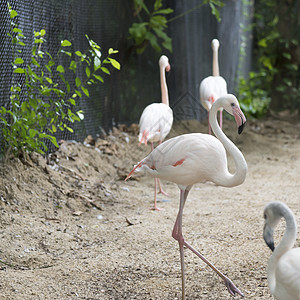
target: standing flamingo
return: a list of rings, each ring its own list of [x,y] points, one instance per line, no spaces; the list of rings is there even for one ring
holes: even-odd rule
[[[292,248],[296,240],[297,230],[296,221],[292,211],[290,210],[288,206],[281,202],[272,202],[265,206],[264,213],[265,223],[263,233],[264,240],[273,252],[273,253],[268,262],[268,284],[271,292],[276,300],[291,300],[300,299],[300,248]],[[274,229],[282,217],[286,220],[286,229],[283,238],[277,247],[274,247],[274,242],[273,235]]]
[[[209,134],[211,134],[211,129],[209,119],[209,113],[212,105],[216,99],[227,94],[227,84],[224,78],[220,76],[219,72],[218,55],[219,41],[216,39],[212,39],[213,61],[213,76],[206,77],[200,84],[200,89],[199,87],[200,95],[200,100],[203,107],[207,110],[208,114],[208,120]],[[220,126],[222,129],[222,109],[220,109]]]
[[[177,184],[180,190],[180,201],[179,210],[172,233],[172,237],[179,242],[181,262],[182,284],[182,298],[185,299],[185,286],[184,255],[183,246],[187,247],[207,264],[223,279],[228,290],[231,295],[238,294],[243,295],[231,281],[203,256],[184,240],[182,232],[182,221],[183,209],[189,192],[194,184],[201,182],[211,181],[217,185],[228,187],[233,187],[242,184],[245,179],[247,171],[247,164],[242,154],[236,146],[228,139],[219,126],[217,122],[217,111],[222,107],[229,113],[234,116],[238,127],[239,135],[243,130],[246,119],[240,108],[238,101],[234,95],[228,94],[215,101],[210,110],[211,115],[210,124],[216,137],[206,134],[196,133],[186,134],[172,138],[161,144],[145,158],[134,167],[125,180],[126,180],[136,171],[143,170],[152,177],[168,180]],[[228,170],[227,163],[226,150],[231,154],[236,165],[236,171],[232,175]]]
[[[151,147],[153,151],[154,148],[153,143],[157,142],[161,143],[169,133],[171,129],[173,121],[173,112],[169,105],[168,91],[166,81],[165,75],[165,71],[170,72],[170,66],[168,58],[164,55],[162,55],[159,60],[160,74],[161,93],[162,103],[154,103],[147,106],[144,110],[141,116],[139,124],[140,129],[139,138],[139,144],[143,143],[147,146],[147,142],[151,142]],[[154,189],[154,205],[153,210],[161,210],[157,206],[157,198],[156,194],[157,184],[159,185],[159,192],[165,195],[167,194],[162,190],[161,185],[159,179],[155,178],[154,181],[155,184]]]

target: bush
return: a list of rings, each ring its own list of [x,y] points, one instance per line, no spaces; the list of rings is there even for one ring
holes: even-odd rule
[[[44,29],[34,32],[34,41],[31,52],[31,60],[29,64],[25,64],[24,60],[21,56],[25,38],[21,30],[16,23],[17,12],[8,4],[10,15],[10,31],[8,35],[11,40],[13,52],[13,60],[12,64],[13,74],[10,98],[10,107],[6,109],[3,105],[0,109],[0,122],[4,125],[2,131],[5,145],[3,151],[6,155],[23,156],[25,159],[30,152],[45,153],[48,149],[46,143],[46,139],[58,147],[55,134],[58,130],[62,131],[67,130],[74,132],[70,124],[85,118],[82,110],[75,111],[78,99],[85,95],[89,97],[88,86],[104,81],[100,73],[111,74],[105,65],[111,64],[115,69],[120,69],[120,64],[111,56],[119,51],[110,48],[107,57],[101,61],[101,47],[87,36],[89,46],[85,53],[78,51],[73,52],[69,50],[72,45],[70,41],[66,40],[61,41],[60,47],[55,55],[43,51],[46,33]],[[58,63],[61,56],[68,56],[69,64],[67,68]],[[68,82],[65,75],[69,71],[74,73],[74,82]],[[77,76],[77,68],[84,68],[84,78]],[[19,84],[16,78],[17,75],[23,77],[24,85]],[[21,102],[21,94],[26,96]]]

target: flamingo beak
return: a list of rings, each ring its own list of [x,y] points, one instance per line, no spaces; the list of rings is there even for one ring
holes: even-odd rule
[[[165,70],[167,71],[165,72],[169,72],[171,69],[171,68],[170,64],[168,64]]]
[[[246,119],[243,113],[240,108],[241,107],[236,106],[232,109],[233,115],[234,117],[238,127],[238,134],[240,134],[242,133],[245,126],[246,120]]]
[[[274,245],[273,232],[271,228],[266,224],[265,224],[263,232],[263,237],[266,243],[271,250],[272,251],[274,251],[275,247]]]

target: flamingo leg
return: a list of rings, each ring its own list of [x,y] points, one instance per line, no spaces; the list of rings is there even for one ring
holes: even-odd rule
[[[209,120],[209,111],[207,115],[208,115],[208,123],[209,135],[213,134],[211,132],[211,128]]]
[[[219,118],[220,124],[220,128],[222,129],[223,118],[222,117],[222,110],[220,110]]]
[[[157,183],[159,180],[158,178],[154,178],[154,207],[150,208],[152,210],[159,210],[157,211],[163,210],[157,206],[157,192],[156,194],[157,187]]]
[[[189,249],[201,259],[220,276],[223,280],[227,288],[229,293],[234,296],[236,294],[240,294],[238,295],[244,296],[242,292],[234,285],[232,281],[221,272],[208,260],[190,245],[185,241],[182,232],[182,217],[184,205],[188,196],[189,190],[180,190],[180,205],[179,210],[175,224],[173,229],[172,236],[174,239],[178,241],[180,249],[181,264],[182,282],[182,299],[185,300],[185,280],[184,263],[184,259],[183,246]]]
[[[157,193],[161,193],[163,195],[168,196],[168,194],[163,190],[159,179],[158,178],[159,192]],[[160,144],[163,142],[161,141],[158,143]]]
[[[163,195],[168,196],[168,194],[163,190],[159,179],[158,178],[159,192],[157,193],[161,193]]]
[[[172,233],[172,237],[176,240],[178,241],[179,245],[180,255],[181,265],[182,285],[182,300],[185,300],[185,279],[184,258],[184,249],[183,247],[184,243],[184,239],[182,233],[182,219],[183,209],[189,190],[180,190],[180,204],[178,213],[174,226]]]
[[[157,206],[157,184],[159,181],[159,179],[158,178],[154,178],[154,207],[150,208],[152,210],[159,210],[157,211],[162,210],[158,207]],[[152,141],[151,143],[151,151],[155,150],[154,149],[154,146]],[[160,187],[160,182],[159,185]]]

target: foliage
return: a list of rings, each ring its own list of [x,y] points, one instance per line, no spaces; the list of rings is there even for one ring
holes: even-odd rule
[[[280,5],[277,0],[259,0],[255,2],[255,23],[253,24],[255,39],[254,51],[255,65],[256,72],[250,75],[249,81],[245,81],[241,80],[240,88],[245,92],[246,85],[249,85],[249,91],[257,90],[255,97],[263,91],[264,93],[262,100],[265,104],[268,102],[263,99],[271,98],[271,107],[277,110],[286,109],[293,110],[300,107],[300,91],[299,56],[298,54],[300,45],[299,40],[300,27],[297,18],[297,10],[295,6],[298,2],[294,0],[288,2],[280,1]],[[249,92],[249,97],[254,97],[253,92]]]
[[[161,9],[162,5],[162,0],[155,0],[153,6],[153,10],[154,11],[150,12],[143,0],[134,0],[134,15],[139,17],[142,22],[137,23],[133,23],[129,29],[129,33],[132,39],[134,39],[137,54],[139,54],[143,52],[148,44],[149,42],[153,48],[158,51],[161,51],[161,44],[166,50],[172,51],[171,39],[164,31],[167,27],[167,18],[164,16],[173,12],[171,8]],[[147,21],[142,21],[141,12],[146,13],[147,17]],[[159,41],[162,40],[162,42]]]
[[[166,8],[162,9],[162,0],[152,0],[153,4],[153,10],[151,13],[150,11],[144,2],[144,0],[134,0],[134,16],[138,18],[140,22],[134,22],[129,29],[130,38],[134,41],[134,46],[138,54],[142,54],[149,43],[156,51],[161,51],[162,47],[172,52],[172,40],[166,33],[167,27],[167,23],[171,22],[204,5],[209,4],[212,13],[216,18],[219,22],[221,20],[219,11],[216,7],[223,7],[224,3],[219,0],[203,0],[200,4],[189,10],[167,21],[166,15],[171,14],[174,10],[170,8]]]
[[[258,118],[264,115],[267,111],[271,99],[267,92],[263,89],[259,88],[262,84],[266,75],[264,72],[257,73],[255,72],[249,72],[249,79],[240,78],[239,87],[239,102],[242,109],[245,114],[248,118],[251,117]]]
[[[101,61],[101,55],[100,46],[86,35],[89,45],[85,53],[78,51],[73,53],[70,49],[72,45],[70,41],[66,40],[61,41],[60,47],[54,56],[47,52],[42,51],[46,33],[44,29],[34,32],[34,41],[31,51],[31,61],[27,64],[22,57],[22,48],[26,45],[23,41],[25,38],[21,30],[16,23],[17,12],[8,4],[10,15],[10,31],[8,35],[11,40],[13,52],[13,60],[12,64],[13,74],[9,108],[0,107],[0,122],[4,125],[2,131],[5,142],[5,147],[4,151],[7,155],[11,153],[16,156],[26,157],[28,153],[35,151],[42,154],[47,150],[46,139],[58,147],[55,134],[58,130],[62,131],[66,129],[72,132],[71,124],[84,118],[83,110],[73,112],[76,107],[78,99],[84,95],[89,96],[88,86],[92,85],[98,82],[104,82],[98,71],[111,74],[105,65],[111,64],[115,69],[120,69],[120,64],[110,56],[119,51],[110,49],[107,57]],[[61,56],[68,56],[69,64],[64,66],[58,63]],[[74,82],[69,82],[66,77],[68,70],[74,73]],[[85,73],[82,77],[76,76],[78,68],[85,68]]]

